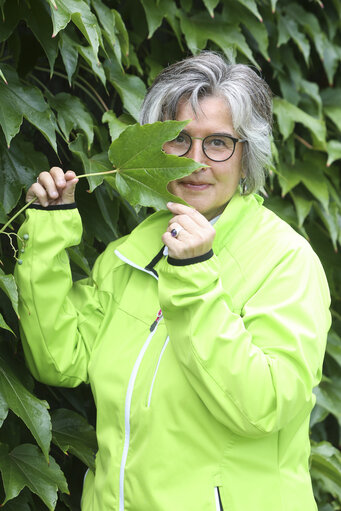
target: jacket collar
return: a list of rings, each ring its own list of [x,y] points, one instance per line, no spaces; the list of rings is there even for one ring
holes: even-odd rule
[[[163,248],[162,237],[172,216],[168,211],[160,211],[153,214],[136,227],[123,243],[119,247],[117,251],[122,256],[121,259],[125,260],[142,269],[146,268]],[[262,204],[263,200],[259,195],[240,196],[239,190],[231,199],[218,220],[214,225],[217,234],[214,241],[213,248],[214,252],[218,255],[223,246],[228,242],[228,238],[233,235],[243,222],[247,221],[247,217]]]

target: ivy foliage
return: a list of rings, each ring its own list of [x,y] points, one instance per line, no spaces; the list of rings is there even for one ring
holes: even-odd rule
[[[339,252],[341,241],[341,73],[341,2],[335,0],[180,0],[0,0],[0,224],[4,225],[24,204],[24,192],[40,172],[54,165],[75,169],[78,174],[109,171],[114,166],[122,170],[113,176],[89,177],[88,182],[79,180],[77,201],[85,225],[82,244],[69,250],[74,279],[88,275],[95,258],[111,240],[128,232],[149,213],[147,206],[163,207],[153,184],[154,169],[164,168],[166,180],[194,171],[194,162],[160,154],[163,139],[160,124],[138,134],[138,113],[146,90],[163,66],[206,48],[223,52],[228,59],[257,67],[274,91],[274,163],[263,193],[266,204],[310,241],[323,263],[331,289],[333,325],[329,335],[322,382],[315,392],[317,401],[311,420],[311,469],[316,497],[320,511],[341,510],[341,455],[339,450],[341,417],[341,264]],[[21,259],[16,247],[15,233],[24,216],[20,214],[0,237],[0,422],[0,501],[5,511],[27,511],[47,509],[78,510],[85,465],[93,469],[96,444],[94,429],[94,407],[87,386],[72,390],[50,388],[33,381],[24,365],[19,338],[17,310],[18,295],[12,273],[15,259]],[[158,137],[158,148],[148,163],[139,161],[134,143],[146,144]]]

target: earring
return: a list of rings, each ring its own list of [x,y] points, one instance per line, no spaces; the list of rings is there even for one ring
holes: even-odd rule
[[[247,190],[246,177],[242,178],[241,177],[240,182],[241,194],[244,195],[245,195],[245,194]]]

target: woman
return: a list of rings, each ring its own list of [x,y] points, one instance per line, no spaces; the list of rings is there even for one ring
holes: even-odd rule
[[[24,348],[29,366],[37,379],[53,385],[75,386],[84,381],[90,383],[97,407],[97,433],[99,449],[96,460],[96,474],[87,473],[82,500],[82,511],[316,511],[308,468],[309,450],[309,416],[315,401],[312,391],[320,379],[327,332],[330,325],[328,288],[322,266],[308,243],[262,204],[262,198],[254,193],[263,184],[263,172],[270,159],[271,94],[265,82],[245,65],[229,65],[217,54],[206,52],[168,67],[158,77],[148,93],[142,109],[141,123],[167,119],[192,119],[178,138],[164,145],[164,151],[192,158],[206,165],[189,176],[169,183],[170,192],[186,200],[191,207],[170,203],[169,212],[157,212],[139,225],[129,236],[112,242],[97,260],[91,278],[72,285],[65,247],[78,243],[81,235],[81,221],[74,204],[75,174],[56,167],[39,175],[39,182],[31,186],[26,199],[36,196],[39,202],[30,209],[19,235],[30,235],[17,274],[21,297],[21,318]]]

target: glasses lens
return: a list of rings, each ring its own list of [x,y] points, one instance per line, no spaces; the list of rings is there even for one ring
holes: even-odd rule
[[[164,151],[169,154],[173,154],[178,156],[182,156],[186,154],[188,151],[191,145],[191,138],[185,133],[180,133],[176,138],[170,141],[165,143],[163,146]]]
[[[223,161],[229,158],[232,154],[234,150],[235,143],[230,137],[223,135],[213,135],[207,137],[204,141],[204,150],[208,158],[217,161]]]

